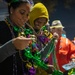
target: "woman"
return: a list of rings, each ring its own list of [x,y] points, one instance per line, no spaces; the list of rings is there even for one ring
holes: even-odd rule
[[[25,0],[21,1],[23,0],[6,0],[6,1],[8,4],[8,10],[9,16],[4,20],[6,21],[1,21],[0,24],[0,36],[1,34],[0,39],[0,44],[2,45],[10,40],[19,36],[21,36],[24,31],[23,31],[25,23],[27,22],[29,18],[29,14],[30,12],[31,6],[29,2]],[[11,75],[24,75],[24,69],[22,61],[20,57],[22,55],[19,55],[18,51],[15,55],[14,53],[13,55],[9,57],[1,63],[0,64],[0,73],[4,75],[4,74]],[[21,47],[20,49],[25,49]],[[20,43],[20,47],[21,45],[22,43]],[[22,37],[20,38],[25,38],[23,37]],[[15,45],[17,44],[15,43],[14,43]],[[24,41],[22,41],[23,42],[24,44]],[[18,47],[17,49],[19,49]]]

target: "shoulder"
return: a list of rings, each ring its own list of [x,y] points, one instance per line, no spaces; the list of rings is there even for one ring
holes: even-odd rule
[[[0,21],[0,29],[2,29],[6,27],[6,25],[5,21]]]
[[[70,40],[68,38],[62,37],[61,36],[61,41],[62,39],[64,43],[65,42],[67,44],[69,44]]]
[[[5,22],[6,21],[0,21],[0,30],[7,29],[8,27]]]
[[[70,40],[66,37],[61,37],[61,39],[68,40]]]
[[[4,21],[0,21],[0,24],[4,24],[6,22]]]

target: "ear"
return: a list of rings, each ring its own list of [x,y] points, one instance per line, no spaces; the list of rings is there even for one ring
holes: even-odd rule
[[[14,13],[13,12],[13,8],[11,6],[10,10],[10,14]]]

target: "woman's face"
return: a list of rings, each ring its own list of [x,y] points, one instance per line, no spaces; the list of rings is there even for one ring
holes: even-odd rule
[[[30,6],[27,2],[27,4],[23,3],[23,4],[19,6],[19,7],[15,9],[11,8],[10,12],[11,14],[10,17],[12,22],[18,26],[21,27],[22,26],[28,21],[29,17],[30,10]],[[11,13],[11,12],[12,12],[13,13]]]
[[[42,17],[37,19],[34,21],[34,29],[40,30],[40,28],[46,24],[47,20],[46,18]]]

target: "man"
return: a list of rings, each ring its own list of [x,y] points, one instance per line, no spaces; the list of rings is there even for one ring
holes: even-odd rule
[[[42,27],[46,25],[49,19],[49,14],[48,14],[48,11],[47,9],[43,3],[40,3],[40,2],[35,4],[33,7],[29,15],[30,18],[29,18],[29,23],[30,24],[29,27],[30,27],[30,29],[32,29],[32,31],[34,32],[33,35],[35,35],[37,39],[38,38],[37,40],[37,44],[40,51],[43,48],[43,46],[46,46],[42,44],[44,44],[47,43],[47,39],[45,40],[42,39],[43,43],[39,40],[39,37],[41,39],[40,36],[42,37],[41,35],[42,35]],[[34,65],[32,67],[34,67],[36,69],[36,75],[42,75],[43,74],[43,75],[48,75],[48,73],[47,72],[48,70],[46,71],[44,70],[44,68],[43,69],[38,67],[36,68]],[[51,73],[52,71],[51,68],[49,68],[49,72]],[[46,26],[47,27],[47,26]],[[32,51],[33,51],[33,50]],[[32,62],[31,62],[32,63]],[[28,63],[27,63],[28,64]],[[30,67],[30,66],[29,66]],[[51,67],[51,66],[50,66]],[[53,67],[53,66],[52,66]],[[50,71],[51,71],[51,72]]]
[[[54,58],[53,56],[53,59],[50,55],[49,60],[50,65],[51,64],[51,57],[53,61],[54,60],[56,61],[52,62],[53,63],[55,68],[59,70],[63,72],[65,71],[62,67],[63,65],[69,63],[71,61],[73,61],[71,60],[75,58],[75,47],[73,43],[67,38],[62,37],[62,32],[64,27],[61,22],[60,20],[54,20],[52,23],[51,27],[50,25],[51,31],[53,34],[56,33],[58,34],[58,37],[57,42],[55,46],[55,50],[54,50],[56,54]],[[54,59],[55,57],[56,59]],[[56,66],[57,67],[55,67],[55,66]]]

